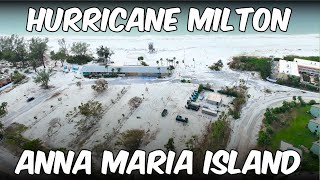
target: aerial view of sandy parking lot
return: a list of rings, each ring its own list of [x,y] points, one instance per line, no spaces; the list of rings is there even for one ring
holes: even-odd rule
[[[85,149],[92,151],[94,165],[99,166],[99,158],[105,149],[116,153],[123,149],[132,152],[139,149],[149,152],[159,149],[178,153],[185,149],[191,150],[200,157],[207,150],[216,151],[221,149],[238,151],[238,164],[243,161],[250,150],[254,149],[271,151],[292,149],[298,152],[302,158],[299,172],[319,172],[319,138],[318,134],[320,120],[319,77],[320,73],[319,50],[319,32],[271,34],[273,33],[217,34],[140,34],[129,35],[74,34],[60,33],[36,34],[11,31],[5,28],[1,34],[0,45],[0,169],[4,172],[13,172],[23,150],[44,150],[78,151]]]

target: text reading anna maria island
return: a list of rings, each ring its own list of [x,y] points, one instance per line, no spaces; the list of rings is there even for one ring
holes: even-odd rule
[[[169,150],[168,154],[161,150],[156,150],[148,154],[144,151],[136,150],[131,157],[130,153],[122,149],[115,158],[111,151],[104,151],[101,166],[101,174],[108,174],[112,173],[123,174],[130,174],[134,171],[138,171],[141,175],[148,174],[178,174],[184,171],[189,175],[193,174],[193,152],[189,150],[184,150],[179,154]],[[235,168],[238,152],[233,150],[229,152],[224,150],[220,150],[214,153],[208,150],[205,154],[203,165],[203,174],[212,174],[212,173],[220,175],[227,173],[232,174],[247,174],[248,171],[253,170],[257,175],[266,174],[270,171],[274,174],[280,173],[287,175],[292,173],[298,169],[301,161],[299,153],[293,150],[281,151],[277,151],[274,156],[270,151],[263,151],[251,150],[242,168],[242,169]],[[23,153],[16,167],[15,173],[18,174],[25,170],[30,174],[40,174],[42,169],[47,174],[58,174],[62,173],[69,174],[76,174],[83,170],[88,175],[92,173],[91,166],[91,151],[83,150],[75,158],[75,154],[73,151],[69,151],[66,156],[62,151],[50,151],[47,157],[45,153],[41,151],[35,152],[27,150],[23,152]]]

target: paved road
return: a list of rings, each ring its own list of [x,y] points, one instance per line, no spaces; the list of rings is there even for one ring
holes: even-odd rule
[[[8,114],[4,117],[2,119],[2,123],[3,123],[5,127],[9,126],[13,121],[15,118],[27,112],[31,109],[35,107],[49,98],[56,92],[58,88],[54,88],[47,91],[47,92],[40,95],[41,96],[34,97],[36,98],[32,101],[28,103],[24,101],[25,105],[18,109],[14,111],[8,112]]]
[[[233,127],[233,131],[230,142],[227,149],[229,150],[234,149],[239,152],[239,161],[244,160],[245,156],[251,149],[255,147],[257,140],[259,128],[262,123],[263,116],[266,108],[276,106],[286,100],[292,100],[292,96],[302,96],[302,98],[306,100],[315,99],[319,99],[319,95],[316,93],[307,92],[309,93],[304,93],[300,91],[291,92],[281,93],[274,95],[265,96],[258,99],[249,103],[244,107],[243,112],[240,119],[235,121],[235,126]]]
[[[5,172],[7,174],[13,174],[14,172],[15,167],[17,162],[18,162],[18,157],[16,157],[10,153],[7,149],[3,148],[0,144],[0,171]]]

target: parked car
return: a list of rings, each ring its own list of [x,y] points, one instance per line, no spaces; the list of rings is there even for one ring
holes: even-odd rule
[[[27,99],[27,102],[30,102],[34,100],[36,98],[33,97],[31,97]]]
[[[188,118],[184,118],[183,120],[182,116],[178,115],[177,114],[176,121],[185,122],[183,123],[188,123]]]
[[[161,114],[162,117],[164,117],[168,114],[168,110],[166,109],[164,109]]]
[[[196,98],[192,96],[191,95],[190,99],[193,103],[194,102],[198,99]]]

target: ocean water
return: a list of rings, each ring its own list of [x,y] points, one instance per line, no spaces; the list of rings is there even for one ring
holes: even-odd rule
[[[151,2],[153,3],[139,2],[132,3],[126,2],[44,2],[5,2],[7,3],[0,2],[0,34],[5,35],[13,34],[24,35],[30,35],[75,36],[138,36],[155,35],[160,36],[164,35],[168,36],[173,35],[216,35],[224,35],[263,34],[283,34],[287,35],[294,34],[319,34],[320,28],[320,3],[316,2],[242,2],[171,2]],[[117,33],[112,32],[108,29],[107,32],[95,32],[90,30],[87,32],[76,32],[72,31],[66,32],[61,31],[53,32],[47,32],[44,28],[42,32],[27,32],[26,28],[28,9],[30,7],[36,8],[45,7],[50,7],[54,9],[61,7],[65,9],[72,7],[78,7],[83,10],[90,7],[107,8],[112,9],[116,7],[122,7],[130,11],[135,7],[141,7],[145,8],[150,7],[157,9],[161,7],[165,8],[176,7],[180,7],[182,12],[176,16],[178,18],[177,29],[179,30],[172,32],[157,32],[153,31],[149,32],[140,32],[135,28],[128,32],[125,31]],[[275,7],[284,10],[285,7],[290,7],[292,12],[287,33],[279,30],[276,32],[267,31],[262,33],[254,30],[251,25],[251,16],[249,19],[246,32],[240,32],[238,28],[240,17],[235,13],[234,8],[251,7],[257,8],[262,7],[272,8]],[[190,7],[195,7],[203,10],[207,7],[215,8],[217,7],[222,8],[227,7],[232,9],[229,23],[235,27],[235,30],[230,32],[213,32],[195,31],[191,33],[187,31],[187,22],[189,10]]]

